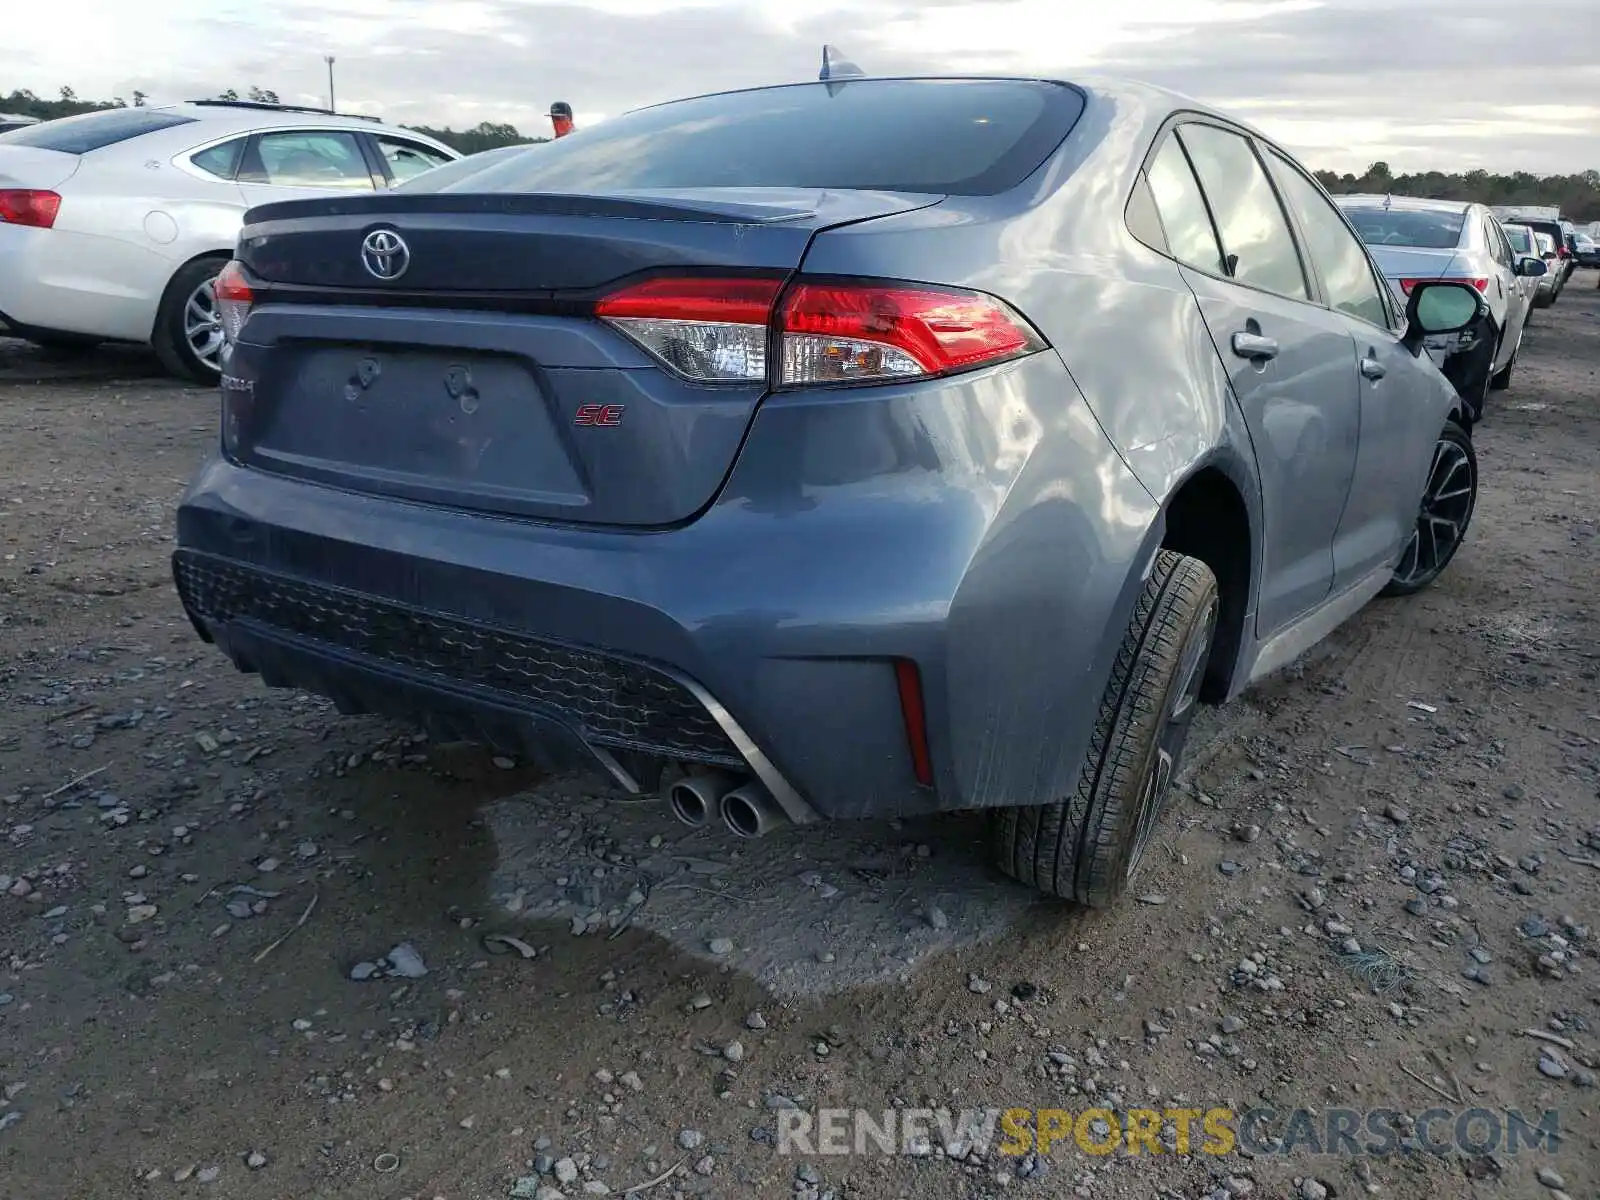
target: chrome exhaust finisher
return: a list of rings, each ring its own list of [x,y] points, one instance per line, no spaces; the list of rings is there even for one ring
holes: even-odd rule
[[[763,836],[779,826],[791,824],[791,820],[764,785],[756,780],[751,780],[741,786],[724,794],[720,802],[721,816],[730,831],[741,838],[754,838]]]
[[[718,811],[721,798],[739,785],[745,777],[729,771],[712,770],[703,773],[687,776],[673,783],[669,789],[668,798],[674,816],[685,825],[696,828],[704,826],[713,812]]]

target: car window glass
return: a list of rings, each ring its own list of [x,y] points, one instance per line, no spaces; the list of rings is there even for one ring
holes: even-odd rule
[[[1499,233],[1497,224],[1490,219],[1484,218],[1482,225],[1487,246],[1492,256],[1502,265],[1509,267],[1511,262],[1509,251]]]
[[[427,170],[453,160],[440,152],[414,142],[379,135],[377,142],[396,183],[404,182]]]
[[[1382,327],[1389,327],[1391,308],[1386,297],[1386,289],[1376,278],[1365,248],[1320,189],[1284,156],[1272,152],[1274,170],[1288,206],[1293,210],[1306,239],[1308,253],[1322,280],[1329,306]]]
[[[1175,137],[1168,137],[1150,164],[1147,173],[1150,190],[1165,231],[1170,253],[1180,261],[1215,274],[1223,273],[1222,257],[1202,193],[1182,147]]]
[[[1085,108],[1081,93],[1058,83],[1012,79],[861,79],[752,89],[671,102],[614,117],[544,145],[538,153],[509,158],[462,182],[479,192],[555,192],[687,187],[771,187],[868,189],[990,196],[1012,188],[1037,169],[1068,135]]]
[[[1436,249],[1453,249],[1459,245],[1465,225],[1466,211],[1407,209],[1347,202],[1342,207],[1364,242],[1372,247],[1384,245]]]
[[[1531,255],[1535,252],[1529,231],[1526,227],[1513,225],[1504,227],[1504,233],[1513,250],[1520,255]]]
[[[1305,299],[1308,295],[1304,275],[1292,235],[1274,190],[1251,145],[1240,135],[1212,126],[1188,123],[1177,132],[1188,151],[1215,220],[1222,247],[1232,267],[1230,274],[1237,280],[1290,298]]]
[[[1169,253],[1167,242],[1149,185],[1145,175],[1141,173],[1128,200],[1125,210],[1125,219],[1131,233],[1144,244],[1162,253]]]
[[[289,133],[268,133],[260,137],[256,155],[259,159],[260,173],[248,180],[282,186],[352,190],[373,190],[373,184],[370,172],[355,135],[346,132],[317,131]]]
[[[83,154],[158,130],[193,122],[193,118],[150,108],[137,107],[103,110],[80,115],[49,120],[0,133],[0,143],[55,151],[72,154]]]
[[[240,157],[246,142],[245,138],[237,138],[206,149],[191,156],[190,161],[193,165],[210,174],[224,180],[231,180],[238,168]]]

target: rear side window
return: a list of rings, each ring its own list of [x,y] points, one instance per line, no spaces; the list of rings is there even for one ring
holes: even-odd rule
[[[1221,252],[1202,193],[1182,147],[1175,137],[1168,137],[1150,165],[1147,176],[1151,191],[1165,231],[1170,251],[1177,260],[1214,274],[1224,274]]]
[[[1459,245],[1466,218],[1465,211],[1404,210],[1379,207],[1361,207],[1346,205],[1344,211],[1368,246],[1395,246],[1434,249],[1454,249]]]
[[[18,145],[73,154],[83,154],[159,130],[193,122],[193,118],[147,108],[119,108],[62,118],[20,128],[0,134],[0,144]]]
[[[1309,296],[1295,243],[1273,187],[1249,142],[1237,134],[1210,125],[1187,124],[1177,132],[1188,151],[1216,223],[1229,275],[1236,280],[1289,298],[1304,299]]]
[[[1511,249],[1502,234],[1499,225],[1492,218],[1484,217],[1483,222],[1484,234],[1491,254],[1499,264],[1508,267],[1512,265]]]
[[[1015,186],[1040,166],[1072,129],[1084,107],[1080,94],[1065,85],[1025,80],[858,80],[768,88],[684,100],[630,113],[577,132],[462,181],[458,190],[480,192],[582,192],[648,188],[779,187],[892,190],[968,195],[996,194]]]
[[[223,180],[232,180],[239,167],[240,158],[246,143],[247,138],[237,138],[201,151],[191,156],[189,162],[202,170]]]

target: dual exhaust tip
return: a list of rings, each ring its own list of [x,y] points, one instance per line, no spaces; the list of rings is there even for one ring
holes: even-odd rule
[[[693,828],[705,827],[714,813],[719,815],[728,829],[741,838],[761,837],[777,827],[788,823],[788,818],[763,784],[750,777],[723,771],[711,771],[682,778],[670,786],[668,797],[673,814],[682,823]]]

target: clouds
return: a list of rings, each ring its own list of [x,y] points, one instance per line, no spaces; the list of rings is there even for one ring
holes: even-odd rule
[[[803,6],[760,0],[342,0],[335,14],[310,0],[247,4],[240,0],[151,0],[113,7],[105,0],[59,0],[9,15],[0,55],[0,87],[27,86],[46,93],[67,82],[84,95],[130,94],[135,87],[164,100],[259,84],[297,102],[326,102],[323,54],[336,54],[339,103],[399,121],[469,125],[488,118],[543,132],[549,101],[566,98],[583,119],[696,92],[815,77],[822,43],[830,40],[873,73],[1000,70],[1071,76],[1089,71],[1150,79],[1218,104],[1263,127],[1316,165],[1359,170],[1376,157],[1403,168],[1577,170],[1600,165],[1600,31],[1589,0],[1406,0],[1403,7],[1379,0],[812,0]]]

